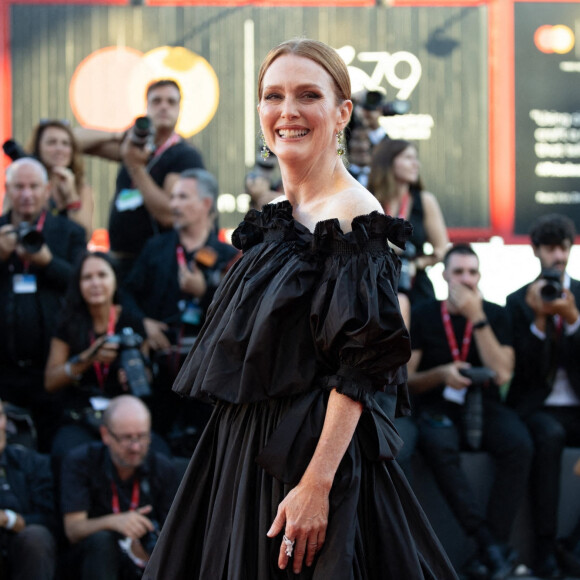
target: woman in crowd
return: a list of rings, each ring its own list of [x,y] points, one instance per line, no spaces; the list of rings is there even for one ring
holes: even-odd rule
[[[139,323],[128,318],[119,301],[115,271],[109,257],[102,252],[84,254],[71,280],[55,335],[52,340],[45,375],[45,386],[48,391],[60,394],[65,415],[63,425],[56,434],[53,444],[53,455],[58,458],[79,444],[99,439],[98,428],[100,416],[109,399],[127,392],[126,375],[119,373],[119,343],[115,340],[125,328],[138,328]]]
[[[449,242],[444,219],[437,200],[433,194],[424,190],[419,174],[420,165],[416,149],[409,141],[385,139],[374,148],[368,184],[369,189],[380,202],[386,214],[407,219],[413,226],[413,234],[409,241],[407,255],[403,255],[403,272],[398,290],[407,294],[413,305],[423,300],[435,298],[433,286],[426,272],[426,268],[441,261]],[[427,242],[433,247],[432,253],[426,255],[423,248]],[[409,250],[415,250],[415,256]]]
[[[387,240],[403,247],[408,228],[404,221],[385,216],[375,198],[347,173],[339,153],[343,153],[341,134],[351,115],[350,82],[345,64],[333,49],[317,41],[301,39],[283,43],[269,52],[259,71],[259,116],[265,142],[279,160],[286,198],[249,212],[232,237],[244,254],[225,277],[215,296],[205,324],[175,383],[179,394],[213,399],[217,403],[185,476],[144,577],[182,579],[272,580],[277,578],[348,579],[450,579],[457,578],[394,459],[401,441],[371,395],[387,385],[401,412],[409,407],[403,366],[410,354],[409,338],[395,296],[398,262]]]
[[[94,200],[91,188],[85,180],[82,156],[75,139],[70,128],[64,121],[50,120],[39,123],[34,129],[28,150],[43,163],[48,172],[51,185],[51,199],[53,207],[56,211],[67,216],[84,228],[89,239],[92,233],[92,223],[94,207]]]

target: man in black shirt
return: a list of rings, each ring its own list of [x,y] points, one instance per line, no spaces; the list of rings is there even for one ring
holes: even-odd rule
[[[149,451],[151,435],[149,411],[141,400],[130,395],[123,395],[112,400],[104,414],[101,432],[103,443],[92,443],[75,448],[65,459],[62,468],[61,495],[61,508],[64,515],[65,534],[73,546],[73,567],[78,570],[78,578],[99,580],[119,578],[121,571],[134,566],[143,568],[148,558],[157,534],[167,515],[177,487],[177,475],[172,463],[165,456]]]
[[[147,90],[147,115],[151,120],[153,131],[153,147],[134,144],[133,130],[120,134],[80,128],[74,132],[84,153],[123,162],[117,177],[116,188],[110,211],[109,230],[111,251],[118,263],[121,282],[129,271],[148,238],[171,227],[172,219],[169,204],[169,196],[173,185],[182,171],[192,168],[204,168],[201,154],[186,142],[175,132],[180,110],[181,92],[174,80],[160,80],[150,85]]]
[[[40,449],[48,451],[51,437],[58,424],[58,409],[54,400],[44,389],[44,368],[56,319],[74,264],[86,247],[84,229],[62,216],[54,216],[46,210],[49,196],[49,184],[44,166],[34,158],[23,158],[10,165],[6,174],[6,191],[12,209],[0,217],[0,398],[31,410],[39,433]],[[29,230],[28,235],[23,236],[25,230]]]
[[[577,306],[580,302],[580,281],[572,279],[565,271],[575,236],[574,222],[566,217],[555,213],[540,217],[532,226],[530,233],[533,249],[542,269],[541,276],[507,297],[507,309],[512,321],[516,359],[515,370],[507,400],[520,414],[530,430],[535,444],[535,455],[531,475],[534,530],[536,537],[534,573],[543,578],[560,578],[558,556],[563,567],[573,568],[566,571],[576,576],[580,569],[580,520],[573,535],[557,545],[556,541],[560,488],[561,459],[565,445],[580,446],[580,316]],[[576,556],[565,553],[576,550]]]
[[[165,436],[184,410],[197,408],[201,415],[188,418],[203,422],[205,416],[197,401],[182,401],[170,389],[181,364],[200,330],[216,289],[225,273],[240,253],[233,246],[219,241],[215,232],[216,201],[219,190],[215,177],[203,168],[184,171],[173,186],[170,201],[174,230],[148,240],[126,281],[125,306],[133,318],[142,320],[149,344],[156,352],[159,372],[154,385],[154,399],[152,406],[154,430]],[[198,430],[205,426],[199,423]]]
[[[497,387],[510,379],[514,360],[509,322],[502,307],[483,300],[477,286],[480,278],[478,257],[468,245],[458,245],[449,250],[444,259],[444,276],[449,288],[448,300],[426,302],[412,311],[411,324],[412,355],[408,364],[409,386],[416,399],[419,434],[418,446],[432,470],[442,492],[463,529],[477,540],[481,558],[488,567],[488,579],[499,580],[507,578],[512,568],[506,543],[521,499],[524,494],[533,451],[530,437],[525,427],[514,412],[503,405]],[[474,449],[479,447],[493,455],[496,463],[495,479],[487,509],[475,497],[460,463],[460,451],[468,447],[469,442]],[[495,377],[480,387],[462,373],[478,367],[486,367]],[[470,425],[465,423],[467,410],[478,400],[481,405]]]
[[[56,527],[56,516],[51,469],[48,456],[41,455],[30,449],[17,445],[7,445],[6,432],[7,418],[3,404],[0,400],[0,545],[8,560],[9,572],[7,577],[11,580],[54,580],[56,565],[56,543],[52,532]]]

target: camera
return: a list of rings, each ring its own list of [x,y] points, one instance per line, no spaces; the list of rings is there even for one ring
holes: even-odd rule
[[[459,369],[460,374],[470,379],[472,382],[471,388],[474,386],[482,386],[493,380],[495,377],[495,372],[487,367],[469,367]]]
[[[151,531],[147,532],[144,536],[142,536],[139,540],[143,548],[147,554],[151,555],[156,544],[159,536],[160,530],[158,522],[155,520],[150,520],[155,528]]]
[[[121,334],[112,335],[107,338],[107,342],[119,344],[119,366],[126,372],[129,389],[134,396],[141,398],[149,397],[152,393],[147,374],[142,354],[139,349],[143,341],[142,337],[134,332],[129,326],[122,329]]]
[[[401,268],[398,287],[400,291],[410,291],[412,287],[414,275],[412,271],[412,261],[416,258],[417,252],[415,245],[410,242],[406,242],[405,251],[399,256],[401,261]]]
[[[408,113],[410,109],[410,105],[409,101],[403,100],[384,101],[384,95],[379,91],[367,91],[365,95],[364,100],[361,104],[362,107],[367,110],[379,110],[382,116],[387,116],[402,115]]]
[[[26,152],[22,146],[19,143],[12,139],[10,139],[5,141],[2,147],[5,154],[13,161],[26,157],[34,157]]]
[[[151,119],[147,116],[136,117],[133,127],[130,129],[129,136],[130,142],[134,145],[140,148],[152,147],[153,133],[153,129]]]
[[[27,253],[32,254],[37,253],[45,243],[45,241],[42,233],[36,229],[34,225],[28,222],[21,222],[16,229],[18,243],[22,246]]]
[[[495,372],[486,367],[470,367],[458,369],[460,373],[473,381],[467,391],[463,408],[462,421],[463,433],[467,444],[471,450],[476,451],[480,449],[482,441],[484,425],[483,398],[483,387],[495,378]]]
[[[543,301],[550,302],[562,297],[563,291],[563,287],[561,281],[561,272],[555,269],[548,269],[542,269],[540,278],[546,281],[540,290],[540,295]]]

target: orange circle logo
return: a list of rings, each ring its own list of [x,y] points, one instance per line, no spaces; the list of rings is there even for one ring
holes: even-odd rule
[[[181,113],[176,129],[183,137],[189,137],[201,131],[213,119],[219,103],[219,82],[214,70],[205,59],[183,47],[173,47],[163,46],[146,53],[130,48],[107,47],[94,52],[83,60],[75,70],[69,89],[69,98],[74,115],[82,126],[109,131],[121,131],[131,126],[136,117],[146,113],[146,88],[153,81],[169,78],[175,80],[180,87],[182,94]]]
[[[573,32],[568,26],[562,25],[543,25],[536,30],[534,34],[534,45],[542,52],[548,54],[565,54],[569,52],[574,48],[575,42],[575,37]]]

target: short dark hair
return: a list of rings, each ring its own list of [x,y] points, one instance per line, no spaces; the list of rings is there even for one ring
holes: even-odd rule
[[[443,259],[444,268],[447,269],[449,261],[452,255],[458,254],[459,255],[470,255],[475,256],[479,261],[479,258],[476,253],[473,249],[470,244],[456,244],[449,248],[446,252]]]
[[[560,214],[549,214],[540,217],[534,221],[530,229],[530,235],[531,241],[534,247],[542,245],[561,245],[565,240],[569,240],[573,245],[575,236],[575,227],[573,221],[569,218]]]
[[[178,92],[181,100],[181,92],[180,88],[178,84],[175,80],[171,79],[160,79],[149,84],[146,91],[146,97],[149,98],[149,96],[152,91],[162,87],[169,86],[176,88]]]

